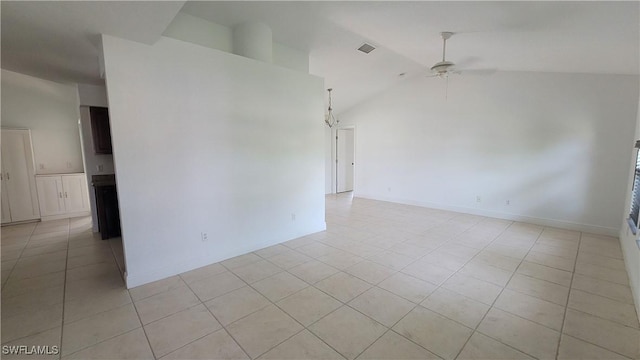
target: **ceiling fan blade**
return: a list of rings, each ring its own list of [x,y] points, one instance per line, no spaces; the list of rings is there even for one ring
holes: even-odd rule
[[[456,72],[463,74],[461,75],[481,76],[487,76],[492,75],[497,72],[497,69],[470,69],[466,70],[460,70]]]
[[[474,56],[468,56],[460,60],[457,60],[456,63],[457,67],[462,68],[468,68],[476,66],[481,60],[481,58]]]
[[[448,70],[448,71],[441,73],[431,73],[426,75],[426,77],[437,77],[439,78],[446,79],[451,76],[454,75],[460,75],[461,73],[460,71],[454,70]]]

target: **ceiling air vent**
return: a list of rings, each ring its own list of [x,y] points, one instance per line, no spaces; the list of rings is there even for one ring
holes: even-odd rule
[[[357,50],[358,50],[362,52],[367,54],[374,50],[375,48],[374,46],[367,43],[363,43]]]

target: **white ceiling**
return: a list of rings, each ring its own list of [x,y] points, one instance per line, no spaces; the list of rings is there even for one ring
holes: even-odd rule
[[[448,43],[447,58],[463,69],[473,69],[620,74],[640,74],[640,11],[638,2],[440,2],[368,1],[200,2],[188,1],[180,11],[230,27],[245,21],[261,21],[272,27],[274,40],[290,47],[309,52],[312,73],[325,77],[327,87],[334,87],[334,108],[340,112],[406,78],[423,75],[427,69],[441,58],[441,31],[452,31],[456,33]],[[104,33],[151,44],[159,37],[181,7],[183,2],[152,1],[148,2],[2,2],[2,68],[62,82],[99,83],[97,60],[97,34]],[[379,47],[368,55],[354,50],[366,41]],[[404,72],[408,73],[403,78],[397,75]]]
[[[245,21],[263,21],[272,28],[274,40],[294,48],[309,51],[311,72],[325,77],[327,87],[334,87],[334,108],[339,112],[403,79],[397,75],[406,71],[404,78],[422,75],[442,57],[441,31],[451,31],[456,33],[447,44],[447,59],[466,69],[624,74],[638,74],[640,69],[639,2],[526,2],[386,1],[270,2],[236,1],[196,2],[188,1],[181,11],[230,27]],[[366,41],[379,47],[368,55],[354,50]]]
[[[1,5],[1,68],[63,83],[103,83],[99,76],[98,55],[99,35],[102,33],[151,44],[159,38],[183,5],[185,1],[139,2],[123,1],[45,1],[39,2],[2,0]]]

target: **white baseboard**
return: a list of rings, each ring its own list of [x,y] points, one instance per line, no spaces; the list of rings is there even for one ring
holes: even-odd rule
[[[301,233],[296,233],[291,237],[283,240],[255,243],[247,247],[238,247],[229,252],[216,254],[215,256],[205,255],[197,255],[185,260],[177,261],[170,263],[164,263],[159,267],[136,273],[132,273],[129,267],[124,275],[127,288],[131,288],[149,283],[192,270],[242,255],[291,240],[321,231],[326,230],[326,222],[323,221],[312,228],[310,232]],[[123,242],[127,240],[123,237]]]
[[[619,228],[607,227],[595,225],[578,223],[569,221],[534,217],[526,215],[507,213],[482,209],[464,207],[460,206],[449,205],[405,199],[389,197],[383,197],[360,193],[354,193],[354,197],[375,200],[404,204],[436,209],[501,219],[529,223],[539,225],[559,228],[615,237],[618,237]]]
[[[70,218],[86,216],[88,216],[92,214],[88,211],[84,211],[86,212],[80,212],[68,213],[57,215],[47,216],[43,216],[41,217],[41,221],[45,222],[46,221],[56,220]]]
[[[2,223],[1,226],[5,226],[16,225],[24,224],[41,221],[41,219],[40,218],[37,218],[33,219],[25,220],[21,221],[11,222]]]

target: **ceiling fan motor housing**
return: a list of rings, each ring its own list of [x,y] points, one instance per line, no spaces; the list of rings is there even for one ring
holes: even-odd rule
[[[431,71],[435,72],[436,73],[445,73],[451,69],[454,65],[454,63],[447,61],[442,61],[437,63],[431,67]]]

